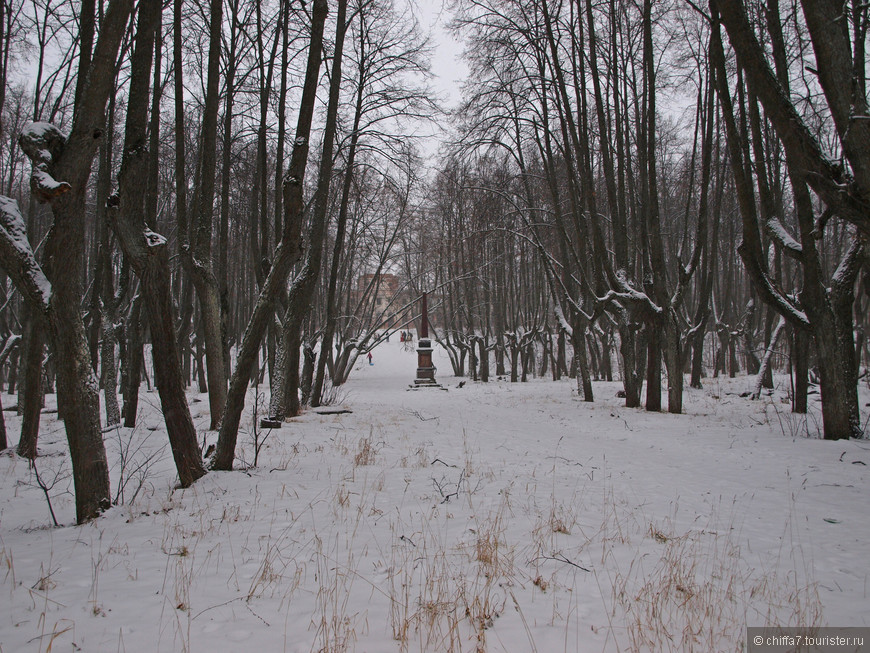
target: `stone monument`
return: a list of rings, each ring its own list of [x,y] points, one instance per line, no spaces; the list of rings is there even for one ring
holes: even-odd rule
[[[428,317],[427,294],[423,292],[422,299],[422,307],[421,326],[417,349],[418,357],[418,364],[416,377],[412,388],[432,387],[439,388],[441,387],[435,379],[436,368],[433,362],[432,357],[433,348],[428,332]]]

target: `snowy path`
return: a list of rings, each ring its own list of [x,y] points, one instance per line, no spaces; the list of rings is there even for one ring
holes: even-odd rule
[[[23,460],[0,457],[0,560],[3,570],[0,651],[170,651],[476,651],[739,651],[746,624],[870,626],[870,571],[865,558],[870,539],[870,441],[828,442],[803,437],[780,392],[755,403],[739,397],[755,379],[708,380],[704,391],[687,390],[683,417],[624,409],[615,383],[595,383],[596,403],[581,402],[572,380],[458,385],[442,352],[435,351],[439,379],[449,390],[406,391],[415,371],[415,354],[393,341],[374,350],[374,366],[359,363],[340,398],[350,415],[306,414],[268,435],[256,469],[210,474],[188,490],[173,490],[174,473],[154,395],[143,392],[141,427],[107,434],[110,457],[117,462],[124,443],[131,442],[129,472],[152,451],[164,449],[132,504],[119,506],[92,525],[49,529],[48,509]],[[40,474],[48,478],[67,469],[63,427],[47,414],[43,421]],[[75,521],[65,479],[51,493],[62,523]],[[253,460],[250,409],[240,434],[240,458]],[[200,429],[207,427],[207,401],[191,406]],[[19,421],[7,412],[10,440],[15,440]],[[134,474],[125,492],[128,501],[138,482]],[[121,473],[116,463],[111,481],[117,486]]]

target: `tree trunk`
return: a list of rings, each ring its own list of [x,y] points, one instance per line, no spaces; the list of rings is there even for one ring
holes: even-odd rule
[[[593,381],[601,381],[600,352],[598,348],[597,342],[593,329],[587,336],[587,348],[591,359],[590,364],[591,374]]]
[[[637,353],[638,349],[636,329],[631,322],[630,309],[626,308],[621,310],[619,319],[620,351],[623,361],[623,387],[625,394],[625,407],[634,408],[641,406],[641,396],[643,376],[638,373]]]
[[[275,371],[270,380],[270,399],[269,414],[270,418],[275,418],[281,411],[282,407],[287,406],[286,395],[286,372],[292,364],[287,362],[286,357],[293,354],[284,347],[283,342],[279,341],[276,348],[275,363]],[[298,371],[298,346],[296,349],[296,368]]]
[[[703,357],[704,343],[706,332],[706,317],[700,325],[692,338],[692,350],[691,373],[690,387],[698,389],[703,388],[701,380],[704,374],[703,367]]]
[[[19,288],[34,308],[46,316],[57,359],[58,396],[64,407],[64,419],[71,456],[76,502],[76,517],[79,524],[97,516],[110,505],[108,466],[100,426],[98,385],[91,363],[87,338],[81,315],[85,222],[85,196],[94,156],[104,135],[105,107],[113,86],[116,56],[132,10],[132,0],[112,0],[107,6],[91,65],[80,73],[88,77],[75,107],[72,129],[67,138],[42,124],[27,127],[18,141],[33,163],[32,188],[42,199],[50,202],[54,220],[45,248],[48,271],[40,288],[33,288],[33,274],[42,274],[31,252],[18,252],[19,262],[26,260],[29,271],[18,276]],[[15,210],[24,240],[24,223],[15,205]]]
[[[238,23],[239,0],[234,0],[229,3],[230,14],[229,47],[225,71],[224,115],[219,218],[218,241],[218,256],[217,265],[219,289],[221,342],[223,347],[225,371],[230,369],[230,353],[228,344],[229,322],[229,271],[228,257],[229,237],[230,185],[232,176],[233,128],[235,89],[235,78],[237,63],[237,48],[241,30]],[[259,270],[258,258],[254,252],[254,269]]]
[[[21,430],[17,450],[19,456],[32,460],[38,456],[37,447],[41,409],[43,402],[43,369],[46,332],[42,318],[34,312],[28,311],[31,317],[25,321],[26,334],[24,338],[25,348],[24,382],[19,389],[19,406],[22,410]]]
[[[548,331],[540,334],[540,338],[542,346],[542,352],[541,363],[538,376],[543,377],[548,373],[552,342],[551,335]]]
[[[561,376],[567,373],[566,341],[566,335],[563,329],[560,328],[558,338],[558,349],[557,366],[559,370],[557,380],[561,379]]]
[[[55,220],[53,228],[56,240],[45,243],[52,270],[62,270],[50,279],[53,289],[51,330],[57,362],[57,384],[58,400],[63,402],[65,426],[69,442],[75,488],[77,521],[81,523],[95,517],[110,506],[109,470],[102,438],[98,384],[91,363],[86,335],[80,314],[81,294],[79,269],[83,258],[81,250],[75,247],[74,243],[83,244],[84,188],[79,188],[63,196],[68,202],[53,202]]]
[[[505,360],[505,348],[503,335],[499,335],[499,341],[495,350],[496,374],[499,377],[503,377],[506,375]]]
[[[20,353],[23,344],[20,341],[18,345],[11,353],[9,359],[9,367],[10,369],[8,377],[7,393],[10,395],[14,395],[18,378],[18,372]]]
[[[729,362],[728,369],[729,378],[735,378],[737,373],[739,370],[739,366],[736,348],[736,341],[733,335],[729,335],[728,344],[728,358]]]
[[[310,399],[315,359],[315,354],[311,343],[306,342],[302,350],[303,356],[303,362],[302,371],[299,380],[299,387],[301,398],[301,403],[306,404]]]
[[[0,392],[0,451],[3,451],[8,448],[7,433],[5,421],[5,417],[3,413],[2,398],[2,392]]]
[[[97,263],[92,290],[91,312],[93,317],[91,351],[92,361],[95,371],[99,363],[101,387],[103,391],[107,426],[120,425],[121,417],[118,401],[118,385],[115,347],[117,343],[116,326],[119,304],[129,278],[128,267],[125,260],[121,280],[121,286],[117,298],[115,293],[110,235],[107,217],[108,201],[112,186],[112,169],[115,123],[115,101],[113,95],[109,102],[107,135],[100,149],[100,165],[98,174],[96,200],[97,204]],[[98,347],[97,337],[102,334],[102,344]],[[97,358],[98,348],[101,354]]]
[[[113,203],[110,219],[120,244],[141,282],[141,293],[148,317],[156,385],[181,486],[186,487],[205,474],[195,428],[187,404],[181,370],[181,361],[174,326],[174,309],[172,303],[168,247],[166,239],[146,227],[144,198],[140,190],[147,185],[149,154],[146,144],[146,121],[155,32],[162,8],[158,3],[139,10],[135,49],[132,56],[124,153],[119,178],[119,195]]]
[[[578,396],[582,390],[584,401],[589,402],[594,402],[593,389],[587,357],[586,342],[586,328],[579,324],[574,326],[574,331],[573,342],[575,355],[578,365],[577,383],[578,381]]]
[[[332,348],[337,319],[337,311],[336,296],[340,262],[344,244],[354,170],[355,159],[359,140],[359,129],[363,111],[365,66],[360,62],[356,93],[356,100],[353,124],[344,175],[341,198],[327,292],[327,316],[314,384],[312,389],[311,402],[312,407],[320,406],[325,376],[326,356]]]
[[[600,338],[601,342],[601,360],[602,374],[605,381],[613,381],[613,374],[611,357],[612,351],[612,333],[609,329],[605,332],[601,332]]]
[[[187,190],[188,182],[185,164],[186,160],[184,105],[184,68],[182,52],[182,0],[173,0],[173,56],[175,139],[174,182],[177,230],[177,239],[181,249],[190,242],[190,233],[187,205]],[[180,302],[181,317],[177,329],[177,338],[183,357],[182,367],[184,383],[189,384],[191,375],[189,350],[193,308],[193,300],[191,290],[191,282],[183,275],[178,275],[178,294]]]
[[[661,329],[655,318],[648,318],[646,323],[647,357],[646,367],[647,391],[645,407],[647,411],[661,411],[661,378],[662,374],[661,363]]]
[[[479,337],[477,341],[479,349],[480,371],[480,378],[481,382],[488,382],[489,378],[489,352],[486,345],[486,339],[483,337]]]
[[[358,108],[355,125],[352,133],[350,149],[343,187],[328,285],[326,306],[327,310],[326,322],[311,396],[311,406],[316,407],[321,404],[325,379],[327,359],[331,353],[336,325],[338,308],[336,300],[339,266],[344,244],[352,177],[353,163],[355,155],[358,130],[358,117],[361,113]],[[333,373],[333,384],[335,378]]]
[[[122,413],[124,420],[124,426],[128,428],[134,428],[137,420],[139,387],[141,382],[143,362],[143,338],[141,322],[141,311],[142,299],[141,295],[135,298],[131,307],[126,328],[126,358],[127,362],[126,381],[123,392],[124,402]]]
[[[213,271],[212,248],[212,236],[214,228],[214,208],[217,130],[223,1],[210,0],[210,29],[205,100],[203,112],[201,139],[200,185],[197,197],[197,222],[191,245],[184,250],[184,259],[197,293],[205,342],[210,413],[211,417],[210,429],[215,431],[219,426],[227,395],[227,372],[225,364],[221,325],[221,308],[219,286]]]
[[[347,0],[338,0],[336,30],[332,67],[330,71],[330,87],[318,180],[309,232],[308,252],[303,268],[295,279],[289,292],[287,309],[282,322],[284,347],[289,347],[301,338],[302,325],[310,310],[315,287],[319,276],[327,229],[329,189],[333,172],[333,159],[342,75],[343,48],[347,26],[346,16]],[[281,410],[276,417],[284,417]],[[308,398],[310,394],[310,385],[309,392],[303,394]],[[285,383],[289,376],[285,371]],[[294,393],[289,389],[288,397]]]
[[[808,407],[808,368],[809,350],[811,343],[810,336],[800,329],[794,329],[792,349],[792,361],[794,380],[794,388],[792,406],[792,412],[806,415]]]
[[[115,352],[116,339],[115,332],[115,315],[105,310],[102,317],[103,331],[100,360],[101,366],[101,383],[103,390],[107,427],[119,425],[121,420],[117,394],[117,372]]]
[[[150,325],[155,381],[181,487],[188,487],[205,473],[196,433],[185,395],[180,356],[175,336],[168,250],[164,241],[149,254],[149,258],[140,275]]]
[[[296,333],[288,344],[285,361],[286,367],[279,377],[284,379],[284,398],[286,409],[286,416],[298,416],[302,410],[300,394],[300,367],[303,344],[301,334]],[[280,414],[280,407],[278,413]]]
[[[771,68],[766,55],[749,22],[742,1],[714,4],[713,19],[720,12],[751,94],[758,97],[785,153],[800,235],[800,261],[804,279],[799,308],[772,283],[767,272],[759,234],[752,183],[745,173],[740,135],[735,128],[718,21],[713,22],[712,40],[719,89],[745,237],[739,251],[756,291],[797,328],[807,329],[813,334],[818,354],[824,433],[826,440],[860,436],[852,323],[853,288],[864,246],[857,238],[839,266],[830,284],[826,281],[816,239],[825,227],[821,218],[817,228],[810,185],[819,199],[838,217],[852,222],[865,236],[870,230],[866,208],[870,183],[870,125],[867,118],[867,97],[855,95],[847,24],[830,18],[839,8],[828,2],[801,3],[815,54],[814,64],[845,160],[835,166],[790,101],[789,80],[781,29],[777,19],[778,5],[770,2],[768,14],[776,75]],[[842,184],[843,167],[848,162],[853,184]],[[755,111],[754,97],[748,108]]]
[[[768,345],[758,371],[755,385],[751,397],[754,400],[760,397],[762,387],[765,377],[770,372],[772,364],[772,358],[781,334],[786,324],[785,318],[780,317],[780,319],[770,338]]]
[[[684,361],[683,357],[678,316],[670,310],[665,318],[666,324],[664,331],[665,344],[664,355],[668,377],[668,412],[674,414],[680,414],[682,410],[682,401],[684,381],[683,372]]]

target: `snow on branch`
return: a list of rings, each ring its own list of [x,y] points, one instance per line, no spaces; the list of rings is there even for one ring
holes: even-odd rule
[[[865,262],[865,247],[860,238],[855,238],[850,249],[840,262],[832,278],[832,286],[835,292],[842,293],[851,289],[858,274]]]
[[[624,292],[619,292],[612,289],[607,291],[604,296],[594,298],[597,305],[603,306],[615,300],[628,304],[631,303],[643,305],[648,311],[657,315],[662,315],[663,309],[650,299],[646,293],[636,290],[626,283]]]
[[[0,350],[0,365],[5,364],[15,346],[19,344],[21,340],[21,334],[10,334],[3,344],[2,350]]]
[[[643,305],[645,309],[657,315],[661,315],[663,311],[662,307],[657,305],[646,293],[634,288],[627,278],[626,271],[620,268],[614,272],[613,282],[616,289],[608,291],[605,296],[596,298],[596,302],[603,305],[613,300],[627,303],[633,303],[637,305]]]
[[[31,190],[40,202],[46,202],[70,190],[70,184],[64,181],[58,181],[50,174],[50,167],[55,162],[62,152],[67,139],[57,127],[49,123],[41,122],[34,122],[26,124],[19,137],[19,145],[32,163],[31,184]]]
[[[573,338],[573,329],[569,322],[564,314],[561,304],[557,302],[554,308],[554,313],[558,323],[564,331],[565,331],[569,338]]]
[[[146,245],[150,251],[154,251],[155,249],[164,248],[167,244],[167,239],[162,235],[153,231],[146,227],[144,231],[144,237]]]
[[[740,243],[737,249],[752,283],[763,299],[791,324],[796,327],[806,329],[810,327],[809,319],[806,314],[770,277],[751,253],[744,243]]]
[[[23,295],[41,311],[45,312],[48,308],[51,294],[51,285],[35,257],[27,237],[25,223],[17,202],[10,198],[0,195],[0,264]]]
[[[779,219],[775,217],[771,217],[766,222],[765,227],[768,234],[787,256],[800,261],[803,253],[801,244],[788,232]]]

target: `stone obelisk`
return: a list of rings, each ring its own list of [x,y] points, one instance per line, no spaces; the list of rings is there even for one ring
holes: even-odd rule
[[[433,363],[432,356],[433,349],[431,340],[429,339],[428,326],[428,317],[427,294],[423,292],[422,299],[422,306],[421,327],[418,342],[417,352],[418,354],[418,365],[416,378],[412,387],[440,387],[435,378],[436,368]]]

